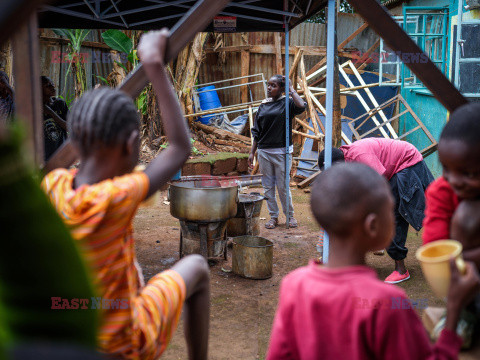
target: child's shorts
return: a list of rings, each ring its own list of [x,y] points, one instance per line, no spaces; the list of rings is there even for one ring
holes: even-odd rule
[[[168,270],[154,276],[141,291],[140,295],[133,300],[134,336],[137,341],[138,359],[157,359],[163,352],[166,348],[178,324],[186,294],[186,287],[183,278],[176,272],[172,270]]]

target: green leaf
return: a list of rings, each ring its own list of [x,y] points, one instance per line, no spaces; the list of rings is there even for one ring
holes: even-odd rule
[[[129,54],[132,50],[133,46],[133,41],[127,35],[120,31],[115,29],[111,29],[102,33],[102,37],[105,43],[114,50],[122,52]]]
[[[97,75],[95,75],[96,77],[107,85],[108,85],[108,83],[107,79],[101,76]]]
[[[115,63],[126,71],[127,74],[128,72],[128,71],[126,67],[121,63],[117,61],[115,61]]]
[[[134,64],[136,63],[134,62],[139,60],[137,55],[137,51],[136,49],[134,50],[133,51],[129,53],[127,58],[130,63]]]
[[[52,30],[56,35],[64,38],[69,39],[71,38],[70,30],[64,29],[52,29]]]

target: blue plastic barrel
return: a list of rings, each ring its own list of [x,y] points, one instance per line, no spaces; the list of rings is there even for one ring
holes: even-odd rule
[[[171,180],[180,180],[181,178],[181,168],[172,178]]]
[[[197,89],[198,94],[200,103],[201,110],[204,111],[216,108],[221,107],[220,101],[214,85],[210,85],[205,87]],[[214,115],[207,115],[199,117],[199,121],[204,124],[208,124],[210,118]],[[201,92],[206,90],[211,90],[213,91]]]

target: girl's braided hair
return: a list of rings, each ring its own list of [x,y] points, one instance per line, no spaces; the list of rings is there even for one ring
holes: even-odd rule
[[[125,142],[133,131],[139,129],[140,123],[136,108],[131,98],[124,93],[118,90],[114,90],[103,86],[102,88],[91,90],[85,93],[75,102],[67,116],[68,129],[72,140],[78,144],[82,155],[87,155],[96,147],[100,145],[113,146],[121,144]]]

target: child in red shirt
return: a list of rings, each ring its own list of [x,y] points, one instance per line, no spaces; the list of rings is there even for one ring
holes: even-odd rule
[[[432,241],[451,238],[451,221],[455,211],[461,201],[466,200],[480,199],[480,144],[478,140],[480,136],[480,103],[469,103],[459,108],[452,113],[451,118],[444,128],[440,137],[438,148],[439,159],[443,167],[443,176],[433,182],[426,191],[426,207],[424,223],[424,231],[422,236],[424,244]],[[463,254],[466,259],[472,260],[467,252]]]
[[[403,290],[378,280],[374,271],[365,265],[365,256],[367,252],[381,249],[389,244],[394,228],[394,202],[387,182],[371,168],[363,164],[354,163],[336,165],[320,174],[312,191],[311,206],[316,220],[331,237],[331,250],[329,263],[323,267],[314,262],[291,273],[282,281],[279,304],[274,322],[267,359],[453,359],[457,359],[462,340],[454,333],[461,308],[470,299],[479,286],[480,279],[474,265],[467,261],[465,276],[460,276],[452,260],[452,280],[448,297],[448,312],[446,326],[436,344],[432,346],[413,307],[426,306],[422,301],[408,299]]]

